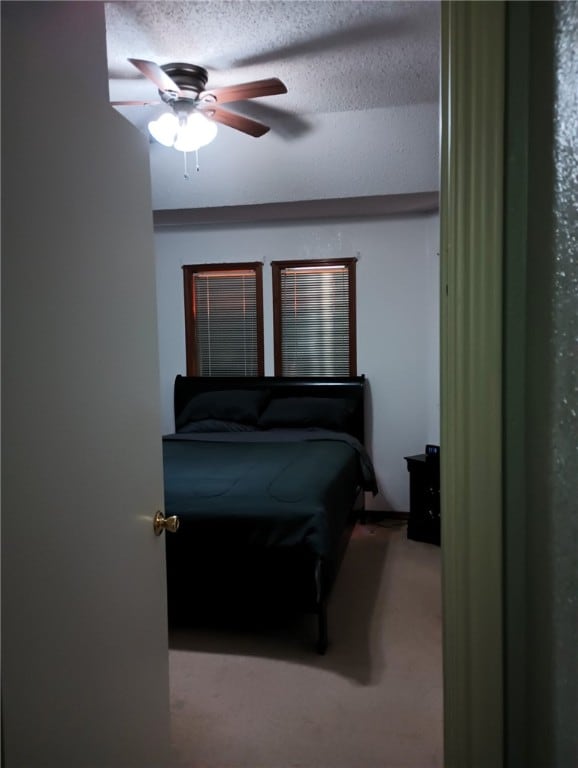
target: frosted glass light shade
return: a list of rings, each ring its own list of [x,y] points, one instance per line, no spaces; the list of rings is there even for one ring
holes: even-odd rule
[[[148,123],[148,129],[152,136],[163,145],[170,147],[174,144],[179,126],[178,118],[173,113],[164,113],[156,120]]]
[[[149,122],[148,127],[149,131],[154,138],[162,144],[169,147],[173,147],[179,151],[186,152],[194,151],[210,143],[215,137],[217,133],[217,125],[198,112],[193,112],[180,122],[176,115],[171,113],[165,113],[156,120]]]
[[[210,143],[215,137],[217,133],[217,127],[215,123],[210,121],[201,114],[197,112],[189,115],[185,125],[181,126],[178,132],[174,144],[174,148],[180,151],[187,152],[193,151]]]

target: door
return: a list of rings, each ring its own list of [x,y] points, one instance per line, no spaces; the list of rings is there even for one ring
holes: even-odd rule
[[[154,261],[147,141],[108,105],[104,10],[101,3],[8,3],[2,3],[2,141],[3,145],[2,254],[2,463],[3,711],[5,768],[65,767],[121,768],[168,765],[168,655],[163,538],[154,536],[152,522],[155,511],[162,508],[162,477]]]

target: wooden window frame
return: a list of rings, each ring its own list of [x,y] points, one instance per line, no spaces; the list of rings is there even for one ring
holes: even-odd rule
[[[271,261],[272,275],[273,305],[274,344],[274,363],[275,375],[282,376],[282,329],[281,306],[281,273],[283,269],[295,267],[316,267],[344,266],[348,269],[349,289],[349,376],[357,376],[356,311],[356,266],[357,260],[354,256],[350,258],[322,259],[290,260]]]
[[[185,321],[186,367],[188,376],[199,376],[197,354],[195,313],[194,308],[195,303],[193,287],[195,274],[202,272],[232,272],[240,270],[251,270],[255,272],[256,282],[257,343],[257,376],[264,376],[264,329],[263,306],[263,264],[259,262],[241,262],[237,263],[218,263],[183,265]]]

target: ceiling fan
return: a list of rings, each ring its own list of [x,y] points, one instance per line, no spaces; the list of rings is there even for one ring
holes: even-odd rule
[[[277,78],[271,78],[229,86],[207,89],[208,71],[201,66],[185,63],[170,63],[161,66],[151,61],[129,58],[128,61],[157,86],[161,100],[172,108],[173,113],[166,113],[155,123],[149,123],[149,129],[155,138],[167,145],[186,152],[197,149],[212,140],[216,132],[216,126],[207,125],[205,118],[255,137],[260,137],[269,131],[269,127],[257,121],[222,108],[220,104],[286,93],[287,89],[283,82]],[[112,105],[123,106],[159,104],[154,101],[114,101]],[[163,130],[168,132],[168,141],[162,140]],[[204,133],[208,140],[198,138]],[[182,135],[180,140],[178,132],[180,126]],[[186,128],[190,128],[187,142]],[[192,140],[193,126],[196,139]]]

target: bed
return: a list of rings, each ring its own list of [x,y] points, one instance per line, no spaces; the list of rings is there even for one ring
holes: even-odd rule
[[[258,604],[264,612],[281,608],[315,612],[317,619],[316,651],[324,654],[328,646],[327,601],[355,521],[363,514],[364,492],[377,492],[374,471],[364,445],[364,377],[295,378],[291,377],[176,377],[174,391],[175,433],[163,437],[165,515],[177,515],[181,524],[177,533],[166,537],[169,617],[171,622],[192,621],[208,604],[222,611]]]

